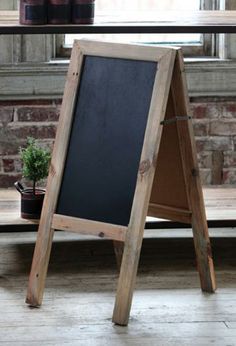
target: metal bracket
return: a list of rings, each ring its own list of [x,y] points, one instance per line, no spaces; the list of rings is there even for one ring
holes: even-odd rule
[[[178,121],[189,120],[193,118],[190,116],[177,116],[175,117],[161,121],[160,124],[163,125],[164,125],[168,124],[173,123]]]

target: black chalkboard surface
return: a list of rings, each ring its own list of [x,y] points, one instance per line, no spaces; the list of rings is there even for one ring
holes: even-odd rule
[[[77,95],[77,99],[74,111],[72,127],[62,181],[57,206],[56,213],[63,215],[127,226],[129,222],[142,148],[157,67],[157,62],[90,56],[85,56],[80,81],[80,85]]]

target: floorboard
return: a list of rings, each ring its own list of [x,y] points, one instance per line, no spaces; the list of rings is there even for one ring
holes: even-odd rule
[[[235,229],[229,230],[228,237],[224,235],[227,230],[217,229],[211,230],[218,289],[215,294],[203,294],[200,289],[199,278],[196,270],[192,236],[185,230],[158,230],[155,238],[149,237],[144,238],[129,327],[114,326],[111,321],[118,275],[112,242],[107,240],[96,240],[92,237],[82,237],[71,233],[56,232],[52,252],[43,304],[40,309],[30,308],[24,303],[26,292],[27,282],[36,236],[35,232],[19,233],[0,233],[0,345],[41,346],[60,345],[122,346],[126,345],[159,346],[205,346],[209,345],[224,346],[236,346],[236,237],[230,237],[230,231],[235,232]]]

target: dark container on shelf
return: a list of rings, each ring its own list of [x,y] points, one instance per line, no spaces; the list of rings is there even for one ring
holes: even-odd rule
[[[25,219],[40,219],[41,212],[45,194],[45,190],[40,189],[36,189],[36,194],[33,194],[33,190],[29,188],[24,190],[21,195],[21,217]]]
[[[71,22],[71,0],[48,0],[48,23],[51,24],[67,24]]]
[[[31,25],[35,25],[46,24],[47,22],[47,11],[46,0],[20,0],[20,24]]]
[[[72,23],[77,24],[93,24],[94,20],[95,4],[95,0],[72,0]]]

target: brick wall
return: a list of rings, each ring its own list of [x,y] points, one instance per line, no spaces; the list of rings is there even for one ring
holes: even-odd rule
[[[193,117],[197,148],[202,179],[203,183],[207,185],[212,184],[236,184],[236,154],[234,150],[236,146],[236,102],[229,99],[202,99],[191,99],[191,112]],[[41,101],[0,102],[0,187],[7,187],[12,186],[15,181],[21,178],[21,164],[18,153],[19,147],[25,144],[27,136],[31,136],[39,139],[40,143],[44,146],[52,148],[60,109],[61,100],[45,101]]]
[[[30,136],[39,139],[40,145],[47,147],[52,148],[59,116],[60,108],[60,100],[48,101],[41,101],[5,102],[0,102],[0,187],[7,187],[12,186],[15,181],[21,178],[21,163],[19,159],[19,147],[25,145],[27,136]]]
[[[218,184],[231,185],[236,183],[236,155],[235,151],[236,143],[236,102],[229,99],[196,99],[191,101],[191,111],[193,118],[194,130],[202,179],[203,184],[207,185],[212,184]]]

